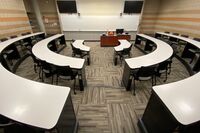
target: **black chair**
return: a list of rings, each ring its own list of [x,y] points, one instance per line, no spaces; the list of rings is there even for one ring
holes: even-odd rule
[[[44,75],[45,73],[45,77],[52,77],[51,82],[53,85],[53,79],[55,72],[56,68],[55,70],[55,66],[53,66],[53,65],[48,63],[45,61],[40,61],[41,65],[42,78],[41,76],[42,80],[43,83],[44,81]]]
[[[193,40],[195,40],[199,42],[200,42],[200,38],[193,38]]]
[[[25,33],[21,33],[22,36],[26,35],[31,34],[31,32],[27,32]]]
[[[190,68],[191,67],[193,71],[199,71],[200,69],[200,53],[196,53],[190,64]]]
[[[178,33],[171,33],[174,35],[178,36],[180,34]]]
[[[32,52],[32,51],[31,47],[27,47],[28,54],[30,55],[33,61],[34,65],[34,72],[37,73],[37,68],[39,68],[39,78],[42,78],[40,77],[41,69],[41,61],[37,58],[35,56]]]
[[[0,39],[1,42],[7,41],[9,39],[7,38],[4,38]]]
[[[7,48],[5,48],[7,49],[3,51],[3,55],[5,59],[6,57],[9,61],[9,63],[12,67],[13,63],[12,60],[12,56],[14,52],[14,50],[11,46]],[[4,38],[0,39],[1,42],[7,41],[9,39],[7,38]]]
[[[196,53],[200,53],[200,50],[197,48],[190,48],[187,50],[193,54],[192,60],[191,58],[190,64],[191,64],[194,58]],[[193,40],[200,42],[200,38],[193,38]]]
[[[121,61],[122,64],[122,62],[126,57],[130,58],[131,56],[131,51],[133,44],[130,44],[132,45],[128,48],[125,48],[121,51],[116,52],[116,53],[119,57]]]
[[[182,34],[181,37],[189,38],[189,36],[187,35]]]
[[[159,64],[156,70],[156,76],[159,76],[160,77],[162,73],[165,73],[165,78],[163,82],[166,82],[167,80],[168,70],[169,66],[168,68],[170,62],[171,64],[171,61],[170,60],[166,60],[166,61],[159,63]]]
[[[12,39],[18,37],[16,36],[18,35],[13,35],[9,37]]]
[[[147,67],[143,67],[139,68],[139,70],[135,73],[133,73],[134,80],[133,91],[134,96],[135,94],[135,88],[136,90],[135,85],[135,80],[144,81],[150,80],[150,78],[152,82],[152,86],[155,85],[156,85],[156,75],[155,77],[156,71],[156,66],[149,66]]]
[[[79,49],[74,47],[72,43],[71,42],[72,52],[72,57],[78,57],[82,58],[87,55],[88,55],[88,53],[83,51]]]
[[[174,56],[175,58],[175,53],[173,52],[172,56],[167,60],[168,62],[168,71],[169,69],[168,74],[172,73],[171,72],[172,65],[173,61]]]
[[[5,131],[9,131],[8,130],[11,126],[15,125],[15,122],[14,122],[7,118],[1,115],[0,116],[0,129],[3,129],[5,133],[10,133]]]
[[[56,66],[56,76],[57,74],[56,79],[56,84],[58,84],[58,78],[64,79],[67,80],[74,80],[74,83],[73,88],[74,86],[73,90],[74,88],[74,94],[76,94],[75,88],[76,82],[76,78],[78,74],[78,72],[76,71],[72,71],[72,69],[68,66]]]

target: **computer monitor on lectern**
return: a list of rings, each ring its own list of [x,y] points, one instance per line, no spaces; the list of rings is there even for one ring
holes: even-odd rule
[[[122,34],[124,31],[124,29],[116,29],[116,34]]]

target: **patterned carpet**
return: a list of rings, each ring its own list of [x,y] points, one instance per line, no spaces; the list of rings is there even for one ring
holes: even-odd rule
[[[77,96],[72,93],[72,98],[75,110],[79,123],[79,127],[78,132],[81,133],[141,133],[137,125],[138,119],[142,115],[151,93],[151,81],[136,82],[136,96],[133,96],[131,92],[127,92],[121,84],[124,62],[119,62],[118,66],[114,66],[113,59],[114,51],[113,47],[100,47],[99,42],[86,42],[85,44],[91,47],[91,62],[90,66],[86,66],[86,73],[87,85],[84,92],[80,92],[77,84]],[[23,77],[40,82],[40,80],[37,73],[34,73],[32,57],[28,57],[18,68],[16,74]],[[166,83],[173,82],[183,79],[189,76],[185,68],[178,60],[174,58],[173,61],[171,74],[169,75]],[[71,48],[68,41],[67,43],[67,47],[60,53],[64,55],[71,56]],[[133,47],[131,53],[132,51],[132,57],[140,56],[143,55],[137,48]],[[67,81],[63,80],[59,80],[59,85],[72,87],[72,82]],[[157,78],[157,84],[163,84],[164,76],[160,78]],[[45,83],[50,83],[50,78],[45,79]]]

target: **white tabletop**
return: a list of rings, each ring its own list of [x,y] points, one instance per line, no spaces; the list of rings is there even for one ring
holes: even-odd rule
[[[72,68],[78,69],[82,69],[85,61],[85,59],[83,59],[71,57],[66,56],[58,54],[50,50],[49,49],[47,46],[50,41],[51,43],[51,41],[56,39],[62,36],[64,36],[64,34],[58,34],[53,36],[52,36],[41,41],[37,43],[33,46],[32,51],[35,56],[41,60],[43,60],[49,63],[60,66],[70,66]]]
[[[171,57],[173,53],[173,49],[166,43],[158,39],[142,34],[137,34],[137,35],[145,38],[149,40],[150,40],[156,44],[157,48],[152,52],[146,55],[141,56],[127,59],[125,59],[126,62],[131,69],[134,69],[139,68],[143,66],[149,66],[157,64],[162,62],[166,60]]]
[[[0,79],[1,83],[0,92],[0,114],[11,119],[22,123],[41,128],[48,129],[53,128],[56,124],[59,118],[65,103],[70,91],[69,87],[54,86],[52,85],[41,83],[29,80],[18,76],[14,74],[7,70],[0,64]],[[22,39],[41,34],[44,34],[41,32],[39,33],[31,34],[24,36],[22,36],[0,43],[0,52],[6,47],[11,44]]]
[[[83,51],[89,52],[90,51],[90,47],[89,47],[85,45],[83,45],[84,40],[75,40],[72,44],[74,47],[79,49]]]
[[[124,39],[125,40],[118,40],[120,43],[120,45],[114,47],[115,51],[118,51],[116,52],[121,51],[124,50],[122,49],[129,48],[131,45],[132,44],[128,41]]]
[[[176,82],[168,84],[166,84],[158,86],[154,86],[153,89],[167,107],[174,116],[181,124],[186,125],[196,122],[200,120],[200,86],[200,73],[195,74],[195,75],[183,80]]]
[[[46,84],[33,81],[20,77],[12,73],[7,70],[1,65],[0,66],[0,79],[1,83],[0,92],[0,114],[16,121],[30,125],[46,129],[50,129],[54,127],[56,124],[59,118],[67,98],[69,94],[70,88]]]
[[[153,87],[153,89],[173,115],[181,124],[186,125],[191,124],[200,120],[200,86],[200,73],[198,73],[196,74],[183,80],[176,82],[162,85],[156,86]],[[166,35],[169,36],[175,37],[188,42],[200,48],[200,43],[194,40],[182,37],[163,33]],[[162,33],[160,33],[160,34],[164,34]]]
[[[176,38],[187,42],[190,43],[195,46],[199,48],[200,48],[200,42],[197,41],[192,39],[180,36],[170,34],[162,32],[155,32],[162,35],[166,35],[167,36]]]
[[[35,36],[42,34],[44,34],[44,32],[39,32],[31,34],[30,34],[22,36],[21,36],[11,39],[8,40],[3,42],[0,42],[0,52],[4,49],[11,44],[20,40],[22,40],[30,37]]]

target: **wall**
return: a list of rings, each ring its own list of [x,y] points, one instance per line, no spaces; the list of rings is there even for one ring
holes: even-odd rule
[[[120,17],[120,13],[124,12],[123,11],[124,5],[124,0],[76,0],[77,4],[77,9],[80,14],[80,16],[79,17],[76,13],[77,16],[73,18],[72,19],[73,15],[64,14],[60,15],[62,28],[65,34],[66,41],[67,40],[75,39],[94,40],[100,40],[100,35],[103,33],[107,32],[107,30],[114,30],[117,28],[123,28],[131,34],[131,39],[135,39],[135,34],[137,29],[140,16],[140,14],[132,15],[124,15]]]
[[[160,0],[145,0],[145,5],[144,3],[143,11],[140,23],[138,28],[140,33],[145,33],[149,34],[154,33],[156,21],[157,20],[157,16],[159,12]]]
[[[57,11],[56,6],[55,0],[38,0],[38,3],[40,8],[41,14],[43,18],[43,21],[45,28],[47,34],[52,34],[61,33],[60,25]]]
[[[174,32],[191,36],[192,37],[200,37],[200,0],[161,0],[160,4],[157,2],[146,5],[144,6],[149,7],[144,10],[146,13],[143,17],[141,25],[142,28],[141,28],[140,32],[147,33],[153,33],[157,31],[165,31]],[[157,11],[154,12],[153,9],[149,10],[152,5],[154,5],[155,6]],[[149,0],[152,1],[154,0]]]
[[[30,0],[24,0],[24,4],[25,6],[26,12],[28,16],[32,30],[35,34],[35,32],[40,32],[41,31],[37,20],[35,12],[33,8],[33,5],[32,5]]]
[[[23,0],[0,0],[0,34],[0,38],[7,37],[13,35],[18,35],[22,33],[28,32],[32,32],[31,27],[29,23],[29,19],[28,19],[24,5]]]

